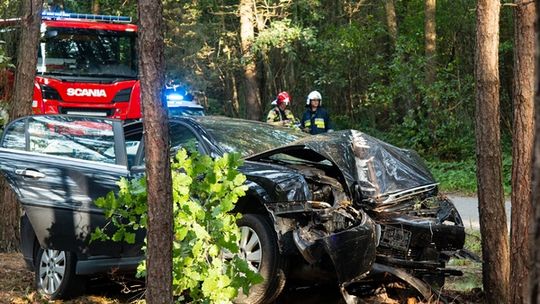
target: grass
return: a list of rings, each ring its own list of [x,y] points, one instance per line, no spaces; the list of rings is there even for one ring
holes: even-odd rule
[[[469,259],[454,259],[454,258],[449,261],[449,266],[462,271],[464,276],[456,277],[449,277],[446,282],[445,289],[463,293],[478,294],[482,287],[482,267],[481,263],[473,261]],[[464,248],[481,258],[482,255],[481,250],[481,238],[479,230],[469,229],[471,230],[466,230],[466,236]]]

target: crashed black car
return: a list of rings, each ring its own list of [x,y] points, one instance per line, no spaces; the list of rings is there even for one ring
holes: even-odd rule
[[[288,277],[294,274],[313,279],[330,278],[337,281],[347,302],[354,302],[349,286],[388,278],[387,274],[411,284],[426,298],[431,295],[431,283],[441,283],[446,275],[460,274],[444,267],[450,256],[463,247],[465,233],[459,214],[449,200],[438,196],[436,183],[416,153],[394,147],[358,131],[350,130],[312,136],[258,122],[206,116],[170,118],[171,154],[184,146],[215,157],[230,152],[241,153],[246,160],[240,171],[247,176],[248,193],[237,202],[236,210],[244,216],[239,221],[242,233],[241,251],[251,265],[261,273],[266,281],[253,287],[248,295],[239,297],[236,301],[246,303],[269,303],[280,294]],[[117,188],[116,183],[120,177],[140,176],[144,171],[142,121],[123,125],[121,121],[98,118],[59,115],[55,116],[29,116],[11,122],[6,128],[0,144],[0,167],[25,209],[21,221],[23,254],[28,266],[34,270],[37,289],[52,298],[66,297],[77,291],[86,276],[116,270],[133,271],[140,260],[143,235],[138,235],[136,245],[110,242],[89,242],[90,232],[106,223],[102,210],[94,205],[94,200]]]

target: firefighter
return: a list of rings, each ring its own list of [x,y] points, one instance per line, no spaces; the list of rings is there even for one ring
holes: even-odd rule
[[[277,95],[277,99],[272,102],[272,105],[275,105],[273,109],[270,110],[267,116],[267,123],[275,125],[283,126],[294,127],[297,122],[293,114],[287,107],[290,102],[290,98],[287,92],[283,91]]]
[[[321,94],[317,91],[313,91],[308,94],[306,104],[306,108],[307,108],[302,117],[300,124],[301,129],[305,132],[312,134],[318,134],[330,131],[332,131],[331,126],[330,118],[327,111],[322,106],[322,98]]]

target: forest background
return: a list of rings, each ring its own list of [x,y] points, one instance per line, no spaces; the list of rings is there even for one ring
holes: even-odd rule
[[[415,149],[425,158],[445,191],[476,192],[475,137],[474,130],[475,108],[474,69],[476,1],[462,0],[438,0],[415,0],[164,0],[166,78],[183,83],[197,95],[210,114],[263,120],[278,92],[287,90],[292,96],[291,110],[299,117],[304,110],[307,94],[314,89],[323,94],[323,105],[329,110],[336,129],[357,129],[401,147]],[[503,5],[501,10],[499,56],[501,118],[505,193],[509,193],[511,162],[513,48],[513,14],[511,5]],[[135,0],[55,0],[45,2],[52,7],[59,7],[71,12],[119,15],[137,17]],[[20,0],[0,0],[0,19],[20,16]],[[7,38],[0,46],[0,68],[12,63],[17,44]]]

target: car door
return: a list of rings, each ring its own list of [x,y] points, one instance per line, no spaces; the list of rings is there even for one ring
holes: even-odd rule
[[[89,242],[91,232],[97,227],[106,224],[102,210],[93,204],[94,200],[117,188],[117,182],[120,178],[128,176],[127,160],[122,125],[120,121],[98,118],[56,115],[49,116],[30,116],[14,121],[7,126],[0,143],[0,169],[17,195],[42,247],[70,251],[88,256],[97,255],[118,256],[121,252],[121,244],[110,242]]]

